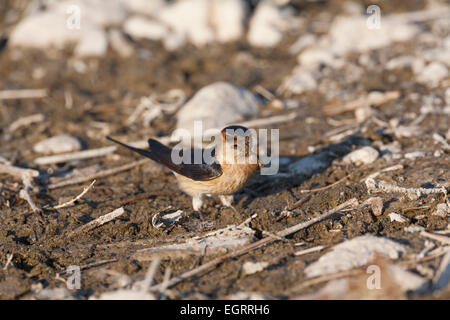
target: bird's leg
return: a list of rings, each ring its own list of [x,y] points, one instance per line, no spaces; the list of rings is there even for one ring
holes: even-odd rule
[[[202,212],[199,210],[202,208],[203,204],[203,194],[197,194],[192,197],[192,203],[194,211],[198,212],[199,216],[201,221],[204,221]]]
[[[192,205],[195,212],[196,210],[198,213],[203,205],[203,195],[201,194],[197,194],[192,197]]]
[[[219,195],[219,198],[222,204],[223,205],[230,208],[237,213],[239,213],[233,205],[233,195]]]

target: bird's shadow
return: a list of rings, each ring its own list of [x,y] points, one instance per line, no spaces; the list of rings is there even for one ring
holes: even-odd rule
[[[244,189],[235,194],[235,203],[239,202],[242,198],[247,197],[241,206],[246,207],[252,203],[255,199],[282,192],[298,186],[308,180],[314,175],[322,173],[332,166],[333,161],[340,159],[352,151],[354,146],[364,146],[369,144],[369,140],[357,134],[348,136],[344,139],[338,142],[329,144],[319,149],[312,153],[303,156],[287,155],[279,155],[280,163],[278,173],[271,175],[255,175]]]

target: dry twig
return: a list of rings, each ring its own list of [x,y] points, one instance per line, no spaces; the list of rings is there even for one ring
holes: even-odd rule
[[[7,260],[5,266],[3,268],[4,271],[6,271],[9,265],[12,261],[14,254],[10,254],[7,256]]]
[[[238,126],[239,125],[251,128],[264,126],[291,121],[297,117],[297,112],[293,112],[286,115],[281,115],[269,117],[267,118],[255,119],[243,122],[238,123]]]
[[[17,90],[4,90],[0,91],[0,100],[22,99],[41,98],[43,98],[47,96],[47,90],[45,89],[21,89]]]
[[[425,231],[421,231],[420,234],[420,235],[440,242],[445,244],[450,245],[450,238],[445,236],[431,233]]]
[[[82,197],[89,191],[96,181],[95,179],[88,187],[84,188],[84,190],[78,196],[71,200],[62,204],[55,206],[54,209],[58,209],[63,208],[69,206],[73,204]]]
[[[136,161],[114,168],[101,171],[91,175],[73,178],[52,184],[48,185],[48,189],[54,189],[70,185],[82,183],[91,180],[100,178],[118,173],[124,171],[126,171],[151,161],[150,159],[142,159],[137,161]]]
[[[125,212],[122,206],[119,208],[107,214],[103,215],[92,221],[70,232],[68,236],[71,237],[78,234],[90,231],[91,230],[104,224],[111,221],[120,216]]]
[[[9,127],[8,128],[8,133],[11,133],[22,127],[28,126],[33,123],[45,121],[43,120],[45,119],[43,114],[33,114],[35,115],[25,116],[27,117],[22,117],[11,123]]]
[[[117,150],[117,146],[109,146],[107,147],[103,147],[101,148],[82,151],[72,153],[68,153],[56,155],[40,157],[35,159],[34,162],[38,165],[43,165],[59,163],[71,161],[76,160],[81,160],[86,159],[103,156],[113,153]]]
[[[299,251],[295,252],[295,256],[299,256],[315,252],[320,251],[326,247],[324,246],[321,245],[314,247]]]
[[[358,98],[358,99],[348,102],[342,105],[335,105],[335,104],[324,106],[323,110],[326,115],[335,115],[349,111],[352,111],[364,106],[369,105],[377,106],[382,104],[388,101],[396,99],[400,96],[400,91],[390,91],[388,92],[382,93],[375,95],[370,95]]]

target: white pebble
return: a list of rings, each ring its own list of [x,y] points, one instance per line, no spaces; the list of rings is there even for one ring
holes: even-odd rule
[[[79,141],[75,138],[67,134],[61,134],[42,141],[38,143],[33,146],[33,150],[38,153],[49,154],[77,151],[81,149],[81,145]]]
[[[241,121],[246,117],[256,115],[260,101],[253,93],[242,87],[237,86],[224,82],[217,82],[202,88],[177,112],[177,128],[181,128],[189,130],[192,138],[196,134],[201,134],[201,132],[194,131],[194,121],[201,121],[203,131],[213,128],[221,129],[226,125],[235,123]]]
[[[436,210],[431,214],[433,215],[442,217],[446,218],[445,217],[450,214],[450,208],[448,204],[446,203],[441,203],[437,205]]]
[[[134,53],[134,49],[133,48],[128,42],[119,30],[115,29],[114,29],[109,32],[109,39],[111,46],[120,56],[125,58],[129,57]]]
[[[390,219],[391,222],[397,221],[395,222],[403,223],[409,221],[406,218],[399,214],[395,213],[389,213],[388,215]]]
[[[284,12],[278,7],[270,1],[260,1],[249,23],[249,29],[247,37],[248,40],[251,45],[259,47],[272,47],[277,45],[282,39],[285,29],[289,28],[292,20],[288,12]]]
[[[250,275],[262,271],[269,265],[268,262],[256,262],[258,263],[250,262],[245,262],[243,265],[243,272],[244,270],[245,274]]]
[[[404,158],[413,160],[417,158],[423,158],[425,156],[425,152],[420,151],[416,151],[414,152],[406,153],[404,156]]]
[[[367,146],[360,149],[354,151],[350,153],[343,157],[343,163],[350,164],[360,165],[365,164],[369,164],[375,161],[379,156],[379,154],[377,150],[371,147]]]
[[[423,69],[417,76],[417,80],[422,83],[426,84],[432,87],[438,85],[441,80],[445,78],[449,75],[449,71],[447,67],[443,64],[439,62],[432,62]]]
[[[133,38],[139,39],[160,40],[168,35],[168,28],[162,23],[138,16],[135,16],[128,18],[124,25],[124,31],[128,34]]]

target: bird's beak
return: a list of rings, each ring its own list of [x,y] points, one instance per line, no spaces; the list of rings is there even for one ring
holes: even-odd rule
[[[260,169],[264,167],[264,165],[258,158],[257,162],[258,166]]]

